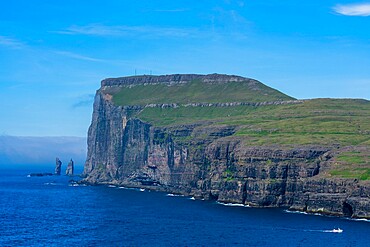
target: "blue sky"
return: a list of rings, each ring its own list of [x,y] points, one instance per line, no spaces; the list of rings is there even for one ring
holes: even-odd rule
[[[0,2],[0,135],[47,136],[85,136],[91,119],[93,96],[103,78],[133,75],[136,69],[138,74],[205,73],[218,73],[235,74],[257,79],[268,85],[297,98],[333,97],[338,98],[370,98],[370,1],[349,1],[339,0],[313,1],[271,0],[261,1],[225,0],[142,0],[138,1],[112,0],[99,1],[95,0],[49,0],[14,0]]]

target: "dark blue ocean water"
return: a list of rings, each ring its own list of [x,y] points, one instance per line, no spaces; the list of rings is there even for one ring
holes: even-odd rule
[[[225,206],[213,202],[192,200],[186,197],[173,197],[160,192],[134,190],[103,186],[70,186],[68,177],[27,177],[27,173],[36,171],[24,169],[0,170],[0,246],[370,246],[370,222],[348,220],[338,218],[289,213],[281,209],[261,209]],[[344,233],[332,233],[331,230],[338,227],[342,228]]]

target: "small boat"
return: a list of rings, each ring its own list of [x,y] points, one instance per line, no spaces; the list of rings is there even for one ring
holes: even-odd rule
[[[335,233],[341,233],[344,231],[342,229],[338,228],[337,229],[333,229],[332,232]]]

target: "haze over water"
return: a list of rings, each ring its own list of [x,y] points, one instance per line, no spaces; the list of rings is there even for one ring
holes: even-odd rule
[[[71,186],[69,177],[64,176],[40,177],[27,177],[28,173],[49,170],[35,169],[2,169],[0,175],[0,231],[0,246],[166,246],[328,246],[368,246],[370,239],[370,222],[349,220],[340,218],[289,213],[281,209],[260,209],[222,205],[215,202],[194,200],[169,194],[105,186]],[[336,228],[344,229],[343,233],[330,232]]]

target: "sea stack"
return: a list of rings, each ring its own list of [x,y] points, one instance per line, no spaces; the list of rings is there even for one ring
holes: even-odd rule
[[[62,162],[58,159],[60,158],[56,158],[55,174],[56,175],[61,175],[61,170]]]
[[[66,175],[71,176],[74,174],[74,163],[72,159],[71,159],[69,163],[68,164],[66,171]]]

